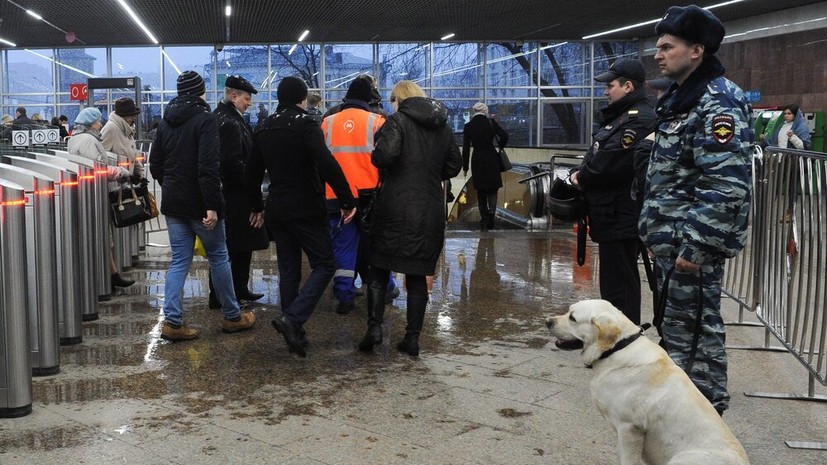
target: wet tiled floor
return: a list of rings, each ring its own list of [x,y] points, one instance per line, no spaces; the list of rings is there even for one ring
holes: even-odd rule
[[[205,262],[195,262],[185,289],[185,320],[203,331],[199,340],[171,344],[159,338],[167,249],[150,247],[131,273],[137,284],[99,306],[100,320],[84,323],[82,344],[61,348],[61,373],[33,380],[34,412],[27,417],[0,421],[0,464],[114,463],[455,464],[615,464],[614,434],[591,404],[587,387],[590,374],[575,354],[555,350],[542,322],[547,314],[562,312],[574,301],[596,297],[596,264],[591,252],[584,267],[574,265],[574,238],[569,232],[533,233],[506,231],[484,233],[452,231],[437,269],[418,359],[397,353],[393,346],[405,331],[405,292],[386,310],[385,343],[368,356],[355,349],[365,329],[364,297],[357,300],[357,310],[348,315],[335,314],[336,301],[327,292],[306,327],[311,342],[306,360],[292,356],[268,322],[279,313],[278,286],[274,248],[254,255],[252,288],[266,296],[254,309],[259,321],[252,331],[228,335],[220,333],[221,312],[207,308]],[[755,463],[827,464],[827,452],[788,450],[782,439],[827,440],[827,411],[822,403],[747,399],[738,392],[771,383],[773,388],[806,390],[806,371],[789,354],[731,353],[733,405],[726,418]],[[730,340],[763,343],[761,329],[732,327]]]

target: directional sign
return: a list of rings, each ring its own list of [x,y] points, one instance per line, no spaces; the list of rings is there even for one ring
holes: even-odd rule
[[[75,101],[84,101],[88,99],[88,88],[87,84],[79,83],[74,84],[70,84],[70,100]]]
[[[33,145],[46,145],[48,141],[48,136],[47,131],[49,130],[43,129],[33,129],[32,132],[32,141]]]
[[[60,141],[60,131],[57,129],[47,129],[47,143],[50,144],[58,144]]]
[[[28,147],[29,143],[29,130],[12,130],[12,147]]]

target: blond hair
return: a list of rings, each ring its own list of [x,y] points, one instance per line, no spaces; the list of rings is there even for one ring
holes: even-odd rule
[[[412,81],[408,80],[402,80],[395,84],[391,92],[391,101],[395,100],[400,103],[406,99],[412,97],[428,97],[424,91],[419,85]]]

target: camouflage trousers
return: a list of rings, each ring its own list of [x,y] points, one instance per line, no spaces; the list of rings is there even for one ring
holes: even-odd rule
[[[667,300],[662,326],[663,344],[669,355],[689,376],[695,385],[720,413],[727,410],[730,398],[727,389],[727,355],[725,349],[725,327],[720,312],[721,288],[724,260],[720,259],[702,266],[702,313],[697,347],[693,364],[691,357],[693,338],[697,325],[699,273],[673,271],[669,283]],[[675,258],[657,257],[658,279],[659,290],[663,288],[663,279],[668,270],[674,268]]]

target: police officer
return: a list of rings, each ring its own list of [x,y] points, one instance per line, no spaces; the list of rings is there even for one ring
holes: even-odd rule
[[[220,171],[223,194],[226,205],[231,207],[227,209],[225,218],[226,240],[236,297],[240,300],[253,301],[260,299],[265,295],[251,292],[248,287],[251,261],[253,251],[268,249],[269,242],[265,229],[251,224],[249,203],[244,181],[244,174],[248,159],[253,148],[253,133],[243,115],[252,105],[252,96],[258,92],[243,76],[228,76],[225,85],[224,98],[218,103],[214,112],[218,120],[220,147]],[[220,308],[220,304],[213,291],[213,283],[210,279],[210,295],[209,304],[211,308]]]
[[[615,61],[607,71],[594,79],[605,84],[604,94],[610,104],[601,110],[602,118],[599,129],[592,135],[594,141],[583,162],[571,175],[572,183],[584,192],[588,210],[590,237],[598,244],[600,264],[600,297],[609,301],[635,323],[640,324],[640,279],[637,262],[640,246],[637,227],[641,203],[632,196],[632,187],[635,176],[635,152],[645,151],[647,146],[641,142],[653,131],[656,117],[648,102],[644,88],[645,72],[642,63],[634,59],[622,58]]]
[[[720,315],[721,281],[725,259],[734,256],[744,247],[750,198],[751,174],[751,110],[744,93],[738,86],[724,77],[725,69],[715,55],[725,34],[724,25],[710,11],[691,5],[669,8],[655,29],[658,38],[655,56],[663,75],[676,81],[657,104],[658,124],[647,177],[647,186],[640,222],[640,236],[654,254],[661,275],[673,270],[668,285],[662,330],[663,342],[671,358],[686,371],[695,384],[721,415],[728,408],[727,371],[724,324]]]

